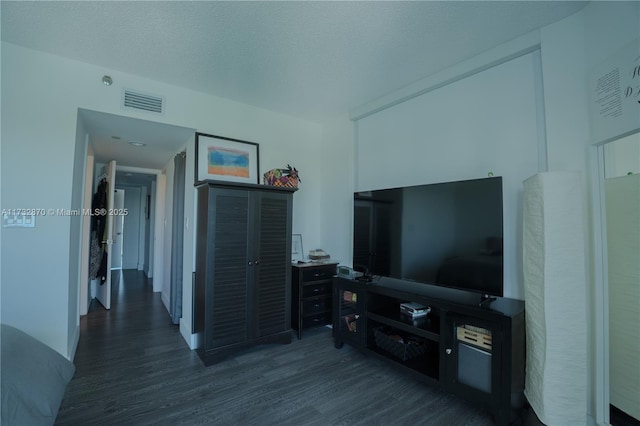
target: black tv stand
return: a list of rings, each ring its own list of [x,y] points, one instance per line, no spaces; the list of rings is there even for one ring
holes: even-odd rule
[[[347,343],[372,356],[379,357],[419,379],[437,386],[491,412],[498,425],[506,425],[517,419],[524,404],[525,334],[523,301],[498,297],[486,298],[478,305],[478,294],[459,290],[383,277],[367,284],[346,278],[335,277],[333,283],[333,332],[336,349]],[[429,315],[413,318],[400,312],[400,305],[405,302],[414,302],[431,307]],[[397,340],[398,334],[403,340]]]

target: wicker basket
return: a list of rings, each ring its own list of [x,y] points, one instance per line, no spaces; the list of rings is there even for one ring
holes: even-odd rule
[[[266,185],[284,187],[297,188],[300,181],[297,169],[288,165],[286,169],[272,169],[267,172],[263,174],[263,183]]]
[[[426,342],[414,336],[402,336],[399,332],[387,327],[378,327],[373,329],[375,342],[378,347],[383,350],[404,361],[411,359],[424,354],[427,352]],[[402,341],[398,340],[397,336],[398,336],[402,337]],[[396,336],[395,338],[390,336]]]

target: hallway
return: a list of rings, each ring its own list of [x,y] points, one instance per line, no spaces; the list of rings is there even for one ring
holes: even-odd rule
[[[88,314],[80,319],[80,338],[74,361],[76,372],[68,387],[57,419],[56,424],[81,424],[90,419],[98,423],[111,424],[133,422],[137,413],[146,418],[162,404],[170,404],[169,400],[162,401],[164,385],[185,376],[184,369],[203,369],[197,354],[188,348],[179,332],[178,326],[172,325],[170,317],[161,300],[161,293],[153,293],[152,282],[139,270],[113,270],[112,275],[112,299],[111,310],[105,310],[96,299],[92,301]]]

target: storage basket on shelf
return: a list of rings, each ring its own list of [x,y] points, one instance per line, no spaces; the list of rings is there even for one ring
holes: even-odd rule
[[[359,315],[357,314],[349,314],[344,317],[346,325],[348,331],[353,333],[357,332],[357,320],[359,319]]]
[[[373,329],[376,346],[381,349],[404,361],[411,359],[424,354],[427,352],[427,346],[425,341],[416,336],[410,335],[401,335],[401,333],[389,327],[382,326]]]
[[[298,187],[300,180],[298,172],[296,168],[289,165],[287,165],[287,168],[279,169],[272,169],[263,174],[263,181],[265,185],[296,188]]]

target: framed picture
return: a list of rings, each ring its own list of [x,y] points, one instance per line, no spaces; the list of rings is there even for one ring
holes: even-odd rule
[[[303,261],[304,259],[304,253],[302,243],[302,234],[292,234],[292,243],[291,248],[292,254],[291,258],[292,262]]]
[[[200,133],[196,133],[195,166],[195,184],[208,180],[213,180],[255,184],[259,184],[259,147],[257,143],[228,138]]]

